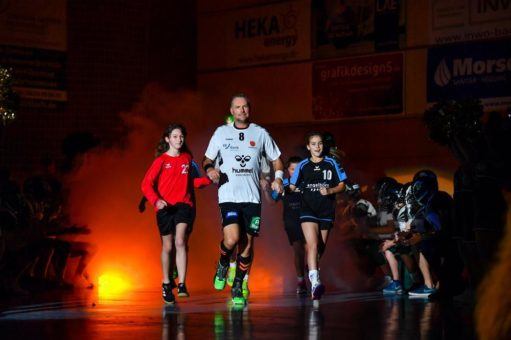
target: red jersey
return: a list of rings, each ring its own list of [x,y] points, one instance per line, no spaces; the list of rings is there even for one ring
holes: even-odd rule
[[[142,192],[149,202],[155,207],[158,200],[163,199],[168,203],[173,205],[179,202],[194,206],[192,195],[193,186],[192,163],[192,158],[190,154],[186,153],[182,153],[177,156],[171,156],[165,153],[155,159],[146,174],[141,185]]]

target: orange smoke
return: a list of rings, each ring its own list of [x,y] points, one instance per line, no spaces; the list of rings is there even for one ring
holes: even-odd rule
[[[67,182],[70,191],[69,210],[73,223],[89,226],[92,232],[85,239],[97,245],[98,250],[88,269],[91,278],[99,288],[108,291],[122,284],[127,289],[160,289],[161,277],[160,252],[161,246],[153,208],[148,203],[143,214],[136,209],[141,198],[140,183],[154,156],[154,151],[163,130],[171,122],[180,122],[188,128],[187,143],[194,154],[196,161],[200,164],[209,139],[215,128],[223,123],[224,113],[218,113],[217,117],[210,114],[201,114],[200,98],[191,92],[171,93],[152,83],[147,86],[132,111],[120,113],[127,136],[112,147],[92,150],[80,160],[80,165]],[[212,278],[218,258],[218,246],[222,237],[216,187],[211,186],[197,191],[197,218],[190,238],[187,286],[192,293],[198,291],[212,292]],[[288,245],[280,219],[280,209],[263,208],[263,235],[256,240],[254,269],[250,276],[250,288],[254,291],[266,289],[282,289],[284,275],[294,276],[292,268],[292,250]]]

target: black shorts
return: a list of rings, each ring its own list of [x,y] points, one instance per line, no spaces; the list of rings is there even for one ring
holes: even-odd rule
[[[304,241],[304,237],[300,222],[299,220],[294,220],[296,221],[284,221],[285,229],[290,245],[293,245],[294,242],[299,241]]]
[[[232,224],[238,224],[240,228],[240,232],[243,231],[248,234],[255,236],[258,236],[260,228],[261,204],[253,203],[234,203],[228,202],[219,204],[222,221],[222,227]]]
[[[304,200],[302,203],[300,211],[300,222],[310,222],[317,223],[320,230],[330,230],[333,226],[334,221],[335,217],[335,202],[326,199],[316,202],[310,204]]]
[[[187,228],[186,232],[189,233],[192,231],[195,218],[195,208],[187,204],[183,203],[177,203],[174,205],[169,205],[166,207],[157,211],[156,216],[157,223],[159,230],[161,236],[165,236],[170,234],[175,235],[176,229],[176,225],[180,223],[187,223]]]

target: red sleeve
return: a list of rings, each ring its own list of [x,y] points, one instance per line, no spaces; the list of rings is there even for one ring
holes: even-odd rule
[[[141,184],[141,189],[144,195],[150,203],[154,206],[156,206],[156,202],[161,198],[155,190],[155,182],[157,177],[161,170],[163,163],[162,165],[163,160],[159,157],[155,159],[147,172],[144,177]]]
[[[197,178],[194,178],[193,180],[193,184],[195,188],[201,188],[206,186],[212,183],[212,181],[207,177],[201,177]]]

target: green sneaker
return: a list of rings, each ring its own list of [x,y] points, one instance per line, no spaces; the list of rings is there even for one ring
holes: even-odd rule
[[[243,307],[246,303],[246,299],[243,294],[242,284],[243,283],[238,280],[233,283],[233,285],[231,291],[232,297],[232,301],[235,306],[239,306],[243,305]]]
[[[226,282],[226,275],[229,267],[228,266],[224,266],[219,262],[217,266],[216,272],[214,278],[214,288],[217,290],[222,290],[225,288]]]
[[[248,299],[249,295],[250,295],[250,291],[248,287],[248,280],[243,280],[242,285],[242,293],[244,298],[247,299]]]
[[[176,268],[174,268],[172,274],[172,278],[175,280],[178,276],[178,272]]]
[[[227,286],[228,285],[232,287],[236,273],[236,267],[234,266],[235,267],[230,266],[228,270],[227,282]]]

